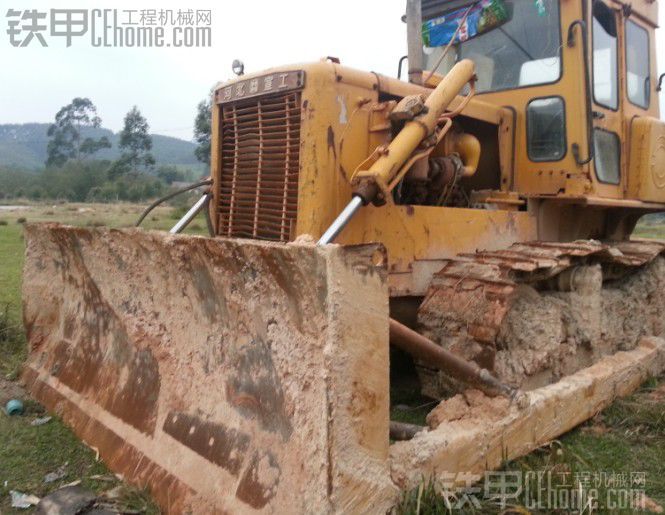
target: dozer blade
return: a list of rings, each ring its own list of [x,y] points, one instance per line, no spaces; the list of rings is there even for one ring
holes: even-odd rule
[[[381,246],[353,247],[272,244],[254,241],[214,239],[132,230],[82,229],[50,224],[27,225],[25,230],[27,246],[23,285],[24,317],[30,348],[24,378],[34,396],[64,419],[87,444],[96,449],[109,467],[139,485],[148,487],[164,510],[172,513],[253,512],[385,512],[398,495],[389,471],[388,300],[385,271],[370,264]]]

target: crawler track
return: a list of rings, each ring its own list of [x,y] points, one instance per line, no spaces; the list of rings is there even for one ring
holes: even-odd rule
[[[601,264],[604,278],[619,277],[652,261],[660,254],[665,252],[665,241],[641,240],[603,243],[591,240],[567,243],[545,242],[540,241],[514,244],[506,250],[490,251],[480,251],[470,254],[461,254],[449,260],[435,276],[419,311],[418,320],[423,332],[437,332],[444,325],[446,335],[454,341],[457,337],[458,351],[475,360],[483,367],[493,371],[497,347],[496,342],[500,328],[516,297],[515,291],[521,284],[538,285],[546,281],[553,281],[561,273],[579,266]]]

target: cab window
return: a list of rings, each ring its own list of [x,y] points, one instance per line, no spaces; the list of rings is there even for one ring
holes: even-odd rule
[[[477,75],[476,92],[481,93],[556,82],[561,77],[561,43],[559,13],[559,0],[487,0],[474,4],[454,43],[437,69],[437,73],[446,74],[458,60],[467,58],[474,61]],[[430,19],[425,19],[423,25],[424,60],[426,69],[433,69],[467,9],[462,8]]]
[[[626,43],[626,61],[627,75],[626,80],[628,100],[639,107],[648,108],[650,101],[650,86],[649,69],[650,65],[649,52],[649,38],[647,30],[637,24],[631,20],[627,20],[625,25]]]
[[[620,144],[618,136],[614,133],[598,128],[594,128],[594,141],[595,167],[598,180],[603,183],[617,185],[620,181]]]
[[[616,19],[614,11],[602,2],[597,0],[593,5],[593,21],[592,25],[593,41],[593,91],[595,102],[612,110],[618,109],[618,104],[617,41]]]
[[[531,100],[527,107],[527,151],[529,158],[533,161],[558,161],[564,157],[566,150],[565,127],[565,108],[563,99],[559,97],[548,97]]]

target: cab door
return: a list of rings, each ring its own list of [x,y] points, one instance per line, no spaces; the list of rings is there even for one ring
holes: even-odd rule
[[[591,54],[592,87],[591,91],[594,158],[592,162],[592,171],[595,190],[598,196],[612,198],[622,198],[625,181],[625,157],[622,152],[622,142],[625,138],[622,113],[623,105],[621,90],[621,69],[619,28],[620,12],[613,9],[603,0],[593,0],[590,4],[589,23]]]

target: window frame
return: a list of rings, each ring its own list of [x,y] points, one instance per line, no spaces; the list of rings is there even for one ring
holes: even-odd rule
[[[546,95],[544,96],[534,97],[529,100],[525,108],[525,120],[527,141],[526,142],[527,156],[530,161],[537,163],[551,162],[553,163],[562,161],[567,156],[568,152],[567,129],[566,104],[565,99],[560,95]],[[529,123],[529,107],[534,101],[541,100],[548,100],[551,99],[560,99],[563,105],[563,153],[559,159],[534,159],[531,154],[530,150]]]
[[[595,104],[614,112],[618,112],[621,104],[621,96],[620,92],[621,86],[619,78],[619,60],[620,50],[618,29],[619,25],[617,19],[617,12],[601,0],[593,0],[591,3],[591,55],[592,97]],[[617,105],[615,108],[598,101],[596,97],[595,78],[595,60],[594,56],[595,46],[595,38],[594,21],[595,17],[593,13],[593,6],[596,2],[600,2],[613,13],[617,34],[615,38],[616,42],[615,63],[615,76],[617,95]]]
[[[643,110],[647,110],[650,108],[652,99],[651,90],[651,40],[649,32],[647,28],[628,18],[626,18],[624,24],[624,48],[626,68],[626,86],[625,91],[626,99],[633,105]],[[628,46],[627,27],[629,23],[631,23],[646,34],[647,48],[647,66],[648,74],[646,78],[649,80],[648,98],[647,99],[646,105],[642,105],[633,101],[630,97],[629,93],[627,80],[628,66]]]

